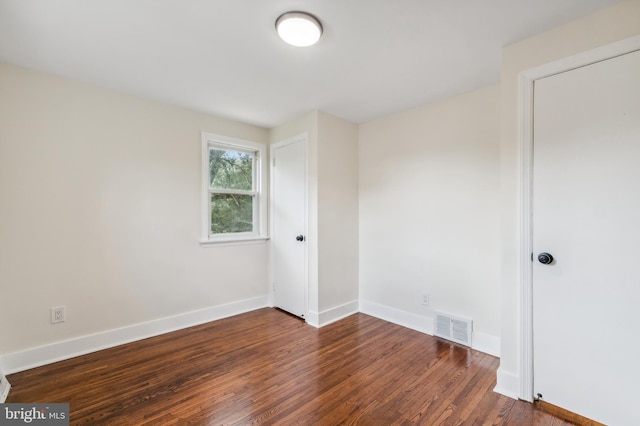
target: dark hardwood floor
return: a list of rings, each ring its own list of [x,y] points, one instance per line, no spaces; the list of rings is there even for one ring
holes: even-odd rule
[[[513,400],[492,392],[499,360],[494,357],[362,314],[356,314],[318,330],[278,310],[267,308],[18,373],[8,376],[13,386],[7,402],[69,402],[71,411],[71,424],[156,425],[237,425],[260,424],[296,425],[458,425],[558,425],[569,424],[525,402]]]

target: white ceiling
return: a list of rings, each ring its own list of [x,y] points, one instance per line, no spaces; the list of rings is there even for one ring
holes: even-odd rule
[[[266,127],[273,127],[311,110],[318,109],[357,123],[499,82],[500,49],[504,46],[613,4],[620,0],[91,0],[0,0],[0,60],[191,109]],[[314,14],[323,23],[324,33],[320,43],[310,48],[297,48],[284,44],[277,36],[273,23],[281,13],[299,9]]]

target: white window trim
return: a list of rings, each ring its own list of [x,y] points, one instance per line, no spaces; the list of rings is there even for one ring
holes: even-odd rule
[[[201,157],[201,234],[200,245],[204,247],[218,245],[225,245],[244,244],[256,242],[262,242],[268,238],[267,229],[267,197],[265,193],[266,184],[267,162],[266,155],[267,151],[265,144],[204,132],[202,132]],[[240,151],[256,153],[255,170],[254,176],[256,197],[257,201],[254,206],[255,232],[249,232],[220,235],[210,235],[210,215],[209,168],[209,149],[212,146]]]

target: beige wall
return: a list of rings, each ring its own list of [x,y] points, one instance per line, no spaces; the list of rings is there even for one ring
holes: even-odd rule
[[[357,310],[358,292],[358,126],[328,114],[320,112],[318,116],[318,214],[319,246],[318,259],[319,289],[318,312],[321,313],[349,303],[354,303]]]
[[[275,142],[307,131],[309,138],[309,309],[318,315],[357,298],[388,310],[409,325],[429,323],[436,309],[474,318],[477,332],[500,341],[501,363],[497,384],[509,394],[518,384],[518,303],[517,262],[518,181],[517,76],[524,70],[640,33],[640,1],[631,0],[503,49],[501,84],[356,126],[316,110],[270,131],[100,89],[8,65],[0,65],[0,339],[2,344],[0,355],[192,311],[267,296],[267,244],[199,248],[200,132],[205,131],[262,142]],[[50,326],[49,307],[61,305],[67,307],[67,322]],[[431,296],[429,307],[419,305],[423,292]]]
[[[492,86],[422,107],[378,119],[360,126],[360,299],[377,309],[402,318],[407,325],[433,333],[432,323],[435,310],[472,318],[475,331],[492,341],[478,344],[496,345],[500,335],[499,150],[499,86]],[[430,295],[430,305],[422,306],[422,294]]]
[[[201,130],[267,143],[268,130],[156,103],[0,63],[0,295],[0,337],[4,354],[192,311],[258,297],[267,297],[267,247],[265,243],[211,248],[200,248],[200,154]],[[64,324],[49,325],[49,307],[66,305],[67,320]]]
[[[309,233],[307,237],[309,262],[308,270],[309,276],[308,302],[309,312],[307,320],[314,325],[321,325],[346,312],[337,308],[351,302],[357,311],[358,289],[358,196],[358,160],[357,125],[319,111],[314,111],[271,130],[271,144],[304,133],[308,134],[308,207]]]
[[[518,246],[519,161],[518,118],[518,76],[520,72],[563,58],[633,36],[640,34],[640,1],[634,0],[625,2],[507,47],[503,49],[501,75],[501,133],[502,255],[502,269],[501,310],[502,314],[501,341],[501,363],[498,375],[498,389],[507,394],[516,395],[519,381],[518,371],[519,349],[519,297],[517,260]]]

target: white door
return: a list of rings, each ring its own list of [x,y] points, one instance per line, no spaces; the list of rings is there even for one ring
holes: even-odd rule
[[[307,271],[306,263],[306,138],[296,138],[291,140],[284,141],[273,145],[271,150],[272,166],[271,172],[272,186],[272,220],[271,247],[274,306],[280,308],[304,319],[306,312]]]
[[[640,314],[640,124],[640,51],[628,54],[535,81],[534,90],[533,243],[533,294],[534,394],[541,394],[544,401],[600,422],[613,425],[640,425],[640,410],[636,407],[640,390],[640,349],[639,338]],[[549,264],[542,264],[537,257],[544,252],[551,254],[554,260]]]

